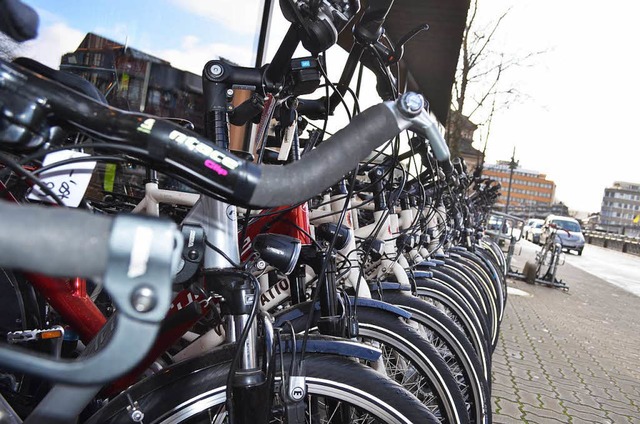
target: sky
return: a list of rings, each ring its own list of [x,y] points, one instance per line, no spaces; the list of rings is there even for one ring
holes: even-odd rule
[[[633,123],[638,120],[638,100],[640,96],[640,81],[636,75],[640,60],[637,55],[640,32],[637,22],[640,12],[640,2],[633,0],[614,0],[607,2],[580,0],[481,0],[482,18],[498,16],[511,7],[496,37],[499,49],[516,54],[543,51],[528,67],[512,70],[508,78],[525,96],[507,110],[500,112],[493,121],[487,145],[488,162],[510,159],[515,147],[515,157],[523,168],[540,171],[556,183],[556,199],[568,205],[570,209],[587,212],[598,212],[605,188],[617,181],[640,182],[640,138],[633,128]]]
[[[511,68],[503,77],[505,88],[516,88],[522,95],[506,109],[499,110],[494,117],[488,139],[485,125],[477,129],[475,146],[482,149],[487,142],[487,163],[510,159],[513,149],[521,167],[541,172],[556,183],[556,200],[563,202],[575,211],[598,212],[604,189],[617,181],[640,182],[640,140],[632,125],[638,119],[637,106],[640,95],[640,79],[635,76],[640,59],[635,57],[640,39],[640,28],[636,23],[640,13],[640,0],[613,0],[606,2],[591,0],[479,0],[478,22],[488,24],[509,10],[494,38],[491,48],[512,57],[523,56],[530,52],[544,52],[520,67]],[[40,38],[21,46],[21,54],[33,57],[53,67],[58,67],[61,54],[75,50],[86,33],[91,31],[170,61],[176,67],[198,73],[208,60],[222,56],[245,66],[254,64],[261,0],[138,0],[134,1],[112,0],[24,0],[39,12],[41,19]],[[288,26],[276,9],[266,56],[271,57]],[[328,52],[329,77],[337,80],[346,54],[336,47]],[[361,102],[365,105],[376,103],[375,90],[367,90]],[[305,52],[299,48],[298,55],[303,56]]]

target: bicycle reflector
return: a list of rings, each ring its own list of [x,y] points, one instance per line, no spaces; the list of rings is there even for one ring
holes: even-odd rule
[[[298,260],[301,250],[301,243],[299,239],[281,234],[259,234],[254,238],[253,245],[254,249],[265,262],[277,269],[283,273],[288,274],[292,272]]]

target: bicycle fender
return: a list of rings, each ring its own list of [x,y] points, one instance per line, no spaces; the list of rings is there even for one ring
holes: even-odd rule
[[[385,302],[377,300],[364,298],[358,298],[356,302],[354,297],[350,296],[349,299],[351,305],[373,308],[387,311],[408,320],[412,314],[394,305],[389,304]],[[293,321],[307,314],[308,314],[310,302],[305,302],[294,306],[278,314],[274,315],[274,326],[278,327],[282,327],[286,321]],[[319,311],[320,307],[318,301],[314,306],[315,311]]]
[[[375,361],[379,359],[382,353],[380,349],[359,342],[326,336],[319,336],[315,335],[308,338],[305,349],[305,353],[314,353],[336,355],[345,357],[356,358],[367,361]],[[287,354],[292,352],[292,339],[283,340],[284,350]],[[302,353],[303,340],[297,339],[295,347],[296,353]]]
[[[350,296],[351,303],[352,305],[368,307],[384,310],[392,313],[406,319],[411,319],[411,313],[404,310],[394,305],[378,300],[373,299],[359,298],[354,303],[354,298]]]

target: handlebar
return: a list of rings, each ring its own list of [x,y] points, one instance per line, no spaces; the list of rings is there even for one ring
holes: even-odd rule
[[[126,146],[133,146],[146,153],[144,158],[160,171],[167,170],[184,178],[202,191],[220,196],[238,205],[260,208],[300,202],[310,198],[333,184],[377,147],[406,129],[412,129],[429,139],[433,152],[447,174],[451,172],[447,144],[424,108],[424,99],[416,93],[405,93],[397,102],[386,102],[373,106],[354,118],[349,124],[301,160],[285,166],[258,165],[239,158],[212,143],[204,137],[170,122],[146,115],[127,112],[101,104],[86,96],[14,64],[0,62],[0,95],[19,95],[47,113],[17,115],[5,112],[1,118],[12,127],[31,129],[47,127],[43,122],[31,122],[35,120],[52,119],[67,121],[88,132]],[[4,139],[0,142],[15,146],[19,142],[24,143],[23,132],[17,131],[22,137],[17,141]],[[293,191],[291,186],[295,181],[296,185]]]
[[[2,201],[0,205],[0,253],[0,267],[14,268],[56,276],[75,276],[91,278],[103,275],[107,268],[108,246],[105,242],[110,236],[114,219],[103,215],[94,215],[64,208],[40,207],[26,207],[12,204]],[[24,236],[27,228],[29,236]],[[39,261],[38,258],[47,258]]]
[[[182,247],[182,237],[174,222],[136,215],[120,215],[115,218],[95,215],[86,212],[52,207],[26,206],[0,202],[0,266],[60,276],[77,276],[99,278],[115,304],[117,311],[86,348],[85,355],[73,361],[59,360],[40,354],[9,346],[0,346],[0,366],[67,384],[92,385],[105,383],[129,371],[142,360],[155,341],[163,319],[171,303],[172,291],[171,279],[177,267]]]

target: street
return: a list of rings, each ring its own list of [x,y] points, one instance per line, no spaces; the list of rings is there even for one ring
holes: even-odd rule
[[[640,355],[637,350],[640,343],[640,283],[636,282],[640,267],[640,258],[587,244],[582,255],[564,254],[566,263],[558,269],[557,277],[570,287],[565,291],[539,284],[533,285],[512,277],[508,281],[508,299],[498,345],[493,355],[492,376],[493,424],[527,423],[531,424],[602,423],[640,423]],[[532,260],[540,247],[522,239],[516,246],[516,252],[511,267],[520,272],[526,260]]]
[[[582,257],[572,252],[564,254],[566,264],[573,266],[636,295],[640,297],[640,257],[588,244],[584,248]],[[525,240],[520,240],[516,246],[516,254],[511,262],[520,272],[527,257],[529,261],[541,247]],[[560,267],[558,272],[562,274],[563,280],[571,287],[571,273],[563,272],[565,267]]]

